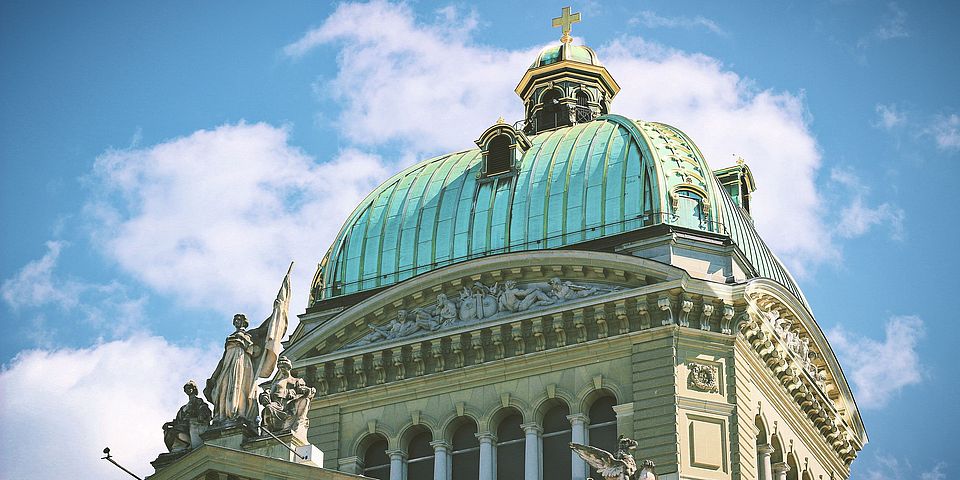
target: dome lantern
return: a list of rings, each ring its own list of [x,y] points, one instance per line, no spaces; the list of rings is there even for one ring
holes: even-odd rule
[[[580,21],[580,13],[570,14],[570,7],[564,7],[561,16],[553,19],[552,26],[562,28],[561,43],[543,49],[514,90],[525,103],[525,119],[524,132],[530,134],[591,121],[598,116],[609,113],[610,102],[621,88],[599,61],[595,52],[587,46],[575,45],[570,35],[571,25]]]

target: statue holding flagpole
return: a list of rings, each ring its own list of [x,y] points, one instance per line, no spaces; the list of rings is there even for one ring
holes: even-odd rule
[[[288,311],[291,291],[290,282],[291,263],[274,303],[272,313],[258,328],[247,330],[249,324],[245,316],[239,313],[234,316],[233,325],[237,330],[226,338],[223,356],[212,375],[206,382],[203,393],[213,406],[213,428],[235,425],[255,426],[259,408],[257,398],[256,379],[261,378],[269,378],[275,368],[281,347],[281,341],[286,332],[288,324]]]

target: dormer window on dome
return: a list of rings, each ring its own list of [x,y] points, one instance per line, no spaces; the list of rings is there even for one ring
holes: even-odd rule
[[[588,47],[573,44],[569,26],[580,21],[580,13],[570,14],[569,8],[564,8],[563,15],[553,20],[553,26],[563,28],[563,34],[560,45],[554,45],[544,49],[530,67],[515,90],[525,103],[524,133],[533,134],[575,124],[593,121],[597,117],[608,113],[610,103],[620,88],[606,69],[599,61],[594,51]]]
[[[485,178],[512,174],[517,171],[517,164],[525,151],[532,145],[526,135],[505,123],[501,117],[497,123],[487,129],[475,143],[480,147],[482,156],[482,166],[478,177]]]

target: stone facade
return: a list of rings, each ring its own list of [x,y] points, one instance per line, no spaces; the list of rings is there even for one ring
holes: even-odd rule
[[[384,440],[392,468],[403,472],[413,436],[430,434],[434,465],[448,465],[456,429],[466,421],[475,424],[481,448],[477,478],[495,478],[496,434],[505,412],[520,412],[524,426],[529,479],[541,479],[543,464],[557,459],[542,457],[544,416],[559,404],[567,411],[571,439],[583,438],[591,422],[587,414],[596,398],[612,398],[618,433],[638,440],[637,457],[655,461],[660,478],[721,479],[758,478],[760,451],[772,444],[771,458],[790,466],[803,478],[845,478],[864,434],[832,354],[804,306],[783,287],[764,278],[741,284],[722,284],[691,276],[686,270],[630,255],[574,251],[500,255],[433,272],[375,294],[346,309],[329,312],[317,308],[301,317],[301,327],[286,348],[298,371],[319,391],[311,415],[310,441],[326,453],[325,467],[360,474],[373,439]],[[574,284],[607,285],[602,292],[565,303],[495,317],[489,321],[356,347],[353,343],[367,323],[387,321],[398,310],[430,304],[436,296],[479,282],[490,284],[511,280],[521,284],[543,281],[559,277]],[[779,309],[778,319],[789,318],[795,337],[806,341],[808,360],[801,360],[777,335],[771,309]],[[585,466],[572,459],[571,479],[586,478]],[[448,476],[439,471],[433,478],[446,480]]]

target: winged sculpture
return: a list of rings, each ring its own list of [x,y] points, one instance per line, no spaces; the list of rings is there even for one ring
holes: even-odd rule
[[[618,438],[618,447],[616,452],[612,454],[604,450],[592,446],[573,443],[569,444],[571,449],[598,471],[604,480],[656,480],[653,461],[643,461],[639,470],[636,463],[630,451],[636,449],[637,442],[622,435]]]

